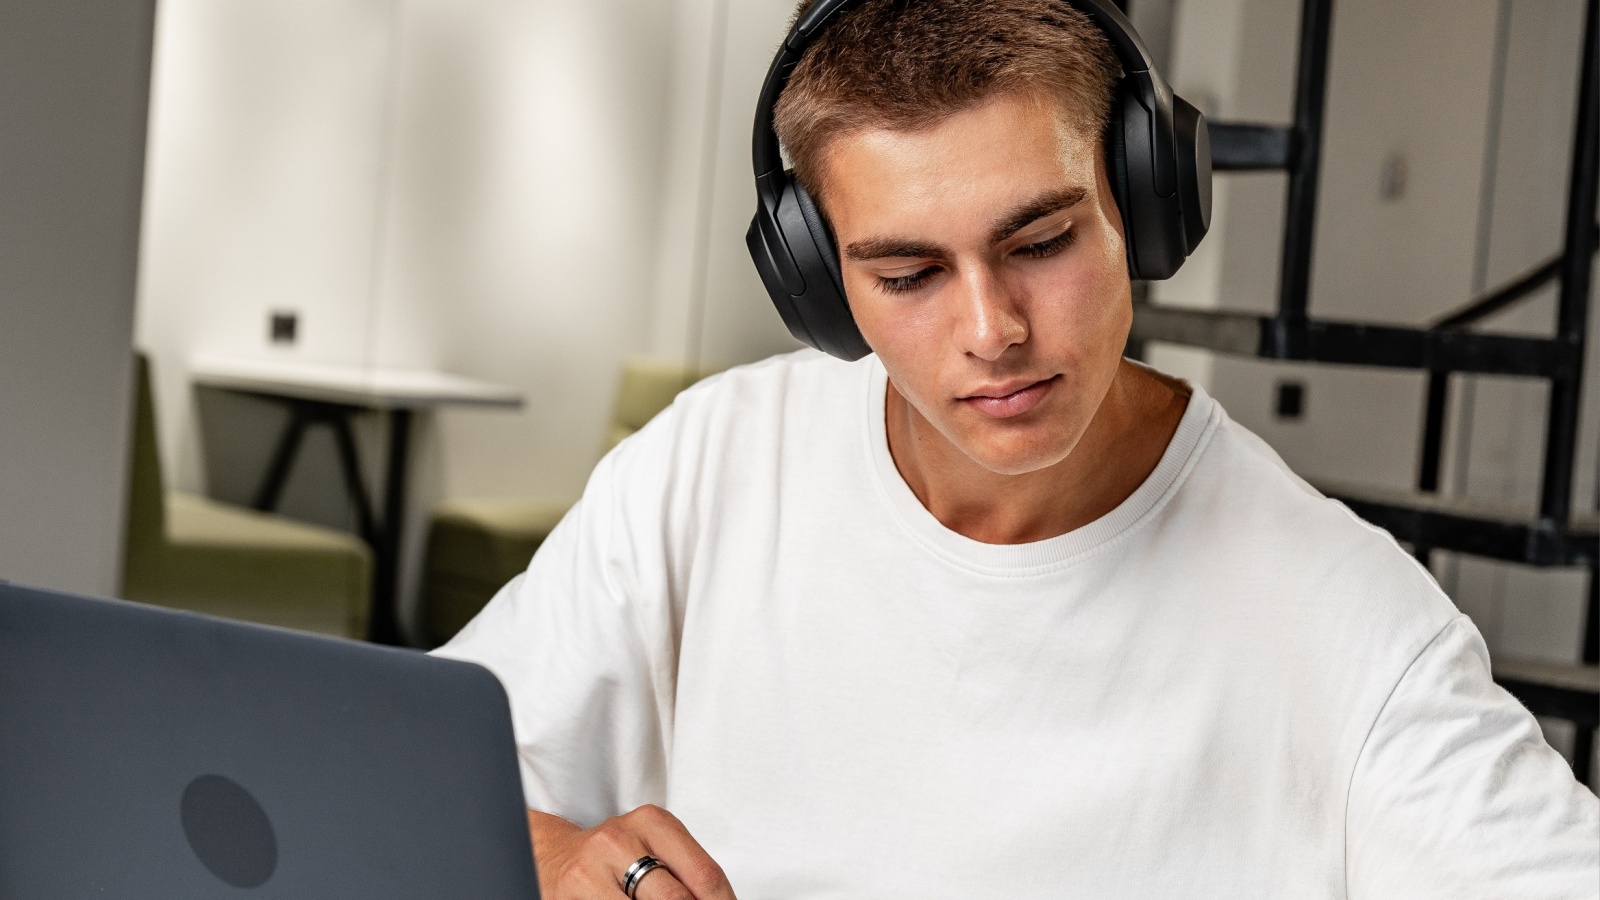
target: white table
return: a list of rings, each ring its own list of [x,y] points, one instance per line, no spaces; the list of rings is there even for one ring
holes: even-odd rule
[[[347,492],[356,506],[359,531],[375,552],[375,568],[369,638],[378,643],[399,644],[398,589],[401,537],[404,524],[411,420],[415,411],[450,405],[497,409],[520,409],[524,397],[513,388],[430,370],[387,369],[285,361],[252,361],[202,356],[191,361],[190,370],[196,384],[259,396],[288,405],[291,417],[275,449],[253,506],[267,512],[276,507],[307,427],[324,423],[333,430]],[[389,443],[384,475],[385,494],[382,520],[375,518],[361,473],[350,422],[354,414],[367,409],[387,414]]]
[[[521,393],[513,388],[430,370],[392,369],[281,361],[250,361],[203,357],[194,360],[189,368],[196,382],[214,387],[372,409],[417,409],[448,405],[519,408],[524,400]]]

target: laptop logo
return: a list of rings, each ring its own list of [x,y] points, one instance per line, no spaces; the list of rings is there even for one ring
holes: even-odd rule
[[[191,849],[210,872],[225,883],[238,888],[254,888],[270,880],[277,863],[277,846],[271,823],[261,805],[238,783],[219,775],[202,775],[191,782],[183,792],[180,805],[183,830]]]

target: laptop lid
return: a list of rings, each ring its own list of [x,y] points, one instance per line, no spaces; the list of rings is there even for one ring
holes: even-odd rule
[[[455,898],[525,900],[538,897],[507,700],[495,676],[473,664],[120,602],[96,600],[0,583],[0,898],[297,898]]]

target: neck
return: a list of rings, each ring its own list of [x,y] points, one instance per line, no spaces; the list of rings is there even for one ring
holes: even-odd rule
[[[901,395],[890,380],[887,392],[886,421],[890,452],[900,473],[921,503],[946,527],[971,539],[992,544],[1018,544],[1048,539],[1082,527],[1112,511],[1140,486],[1157,466],[1182,418],[1189,395],[1183,384],[1123,361],[1106,395],[1080,439],[1064,459],[1052,465],[1020,475],[999,474],[980,465],[946,438]]]

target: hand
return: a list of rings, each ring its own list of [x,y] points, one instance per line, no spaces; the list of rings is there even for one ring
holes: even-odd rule
[[[636,900],[737,900],[721,868],[694,839],[679,820],[661,807],[649,805],[610,819],[589,830],[553,815],[528,810],[528,815],[543,900],[614,900],[623,896],[622,879],[629,866],[645,855],[653,856],[665,866],[650,872],[637,884]]]

